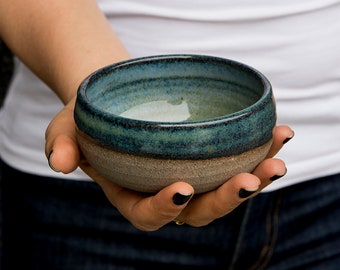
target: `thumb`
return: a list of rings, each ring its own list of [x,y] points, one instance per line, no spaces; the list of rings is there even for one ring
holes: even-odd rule
[[[77,142],[76,135],[76,129],[74,120],[73,115],[74,103],[74,99],[62,109],[52,120],[46,130],[45,135],[45,152],[48,162],[50,166],[53,170],[58,172],[69,173],[75,170],[78,166],[80,159],[80,154]]]

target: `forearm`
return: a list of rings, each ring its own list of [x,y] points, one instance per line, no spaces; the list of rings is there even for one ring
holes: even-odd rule
[[[0,36],[14,53],[39,77],[57,93],[64,103],[68,102],[74,95],[80,83],[85,77],[98,68],[130,57],[125,49],[110,27],[94,0],[60,0],[56,1],[38,0],[0,0]]]

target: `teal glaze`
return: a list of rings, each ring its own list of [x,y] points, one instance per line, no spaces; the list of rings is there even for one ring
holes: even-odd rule
[[[79,87],[74,115],[77,127],[102,145],[121,152],[137,155],[169,159],[205,159],[239,154],[264,144],[272,138],[272,130],[276,122],[275,103],[270,83],[265,76],[253,68],[241,63],[227,59],[202,55],[160,55],[129,60],[108,66],[98,70],[86,78]],[[125,111],[135,106],[159,100],[165,100],[171,104],[179,104],[184,101],[188,104],[190,116],[187,120],[175,122],[162,121],[138,120],[119,116]]]

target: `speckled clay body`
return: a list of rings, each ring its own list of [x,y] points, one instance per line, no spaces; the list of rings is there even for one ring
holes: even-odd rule
[[[260,161],[264,159],[271,145],[272,131],[276,121],[275,104],[270,83],[260,72],[241,63],[216,57],[197,55],[165,55],[134,59],[109,66],[99,70],[88,77],[79,88],[75,111],[75,119],[78,129],[78,140],[83,153],[91,165],[109,179],[120,185],[142,192],[155,192],[175,181],[187,181],[194,186],[196,193],[204,192],[215,188],[237,173],[252,171]]]
[[[97,170],[102,172],[102,175],[125,187],[143,192],[153,193],[168,185],[177,181],[183,181],[190,182],[195,188],[196,194],[214,189],[225,182],[229,178],[241,172],[251,172],[261,160],[263,160],[271,145],[271,140],[263,145],[240,154],[223,157],[200,160],[187,160],[163,159],[137,156],[123,153],[105,148],[94,141],[84,133],[80,132],[78,138],[84,154],[87,158],[89,163],[94,165]]]

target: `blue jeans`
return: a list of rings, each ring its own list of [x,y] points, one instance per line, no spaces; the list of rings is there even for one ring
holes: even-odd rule
[[[258,269],[274,270],[303,269],[337,270],[340,264],[340,174],[314,180],[293,186],[274,192],[262,194],[244,203],[228,215],[200,228],[170,224],[154,232],[143,232],[136,229],[120,215],[108,201],[101,190],[95,183],[89,182],[68,181],[52,178],[46,178],[20,172],[4,164],[1,183],[3,215],[3,249],[2,270],[20,269],[23,264],[24,269],[65,270],[157,269],[167,266],[176,269],[231,269],[235,270]]]

